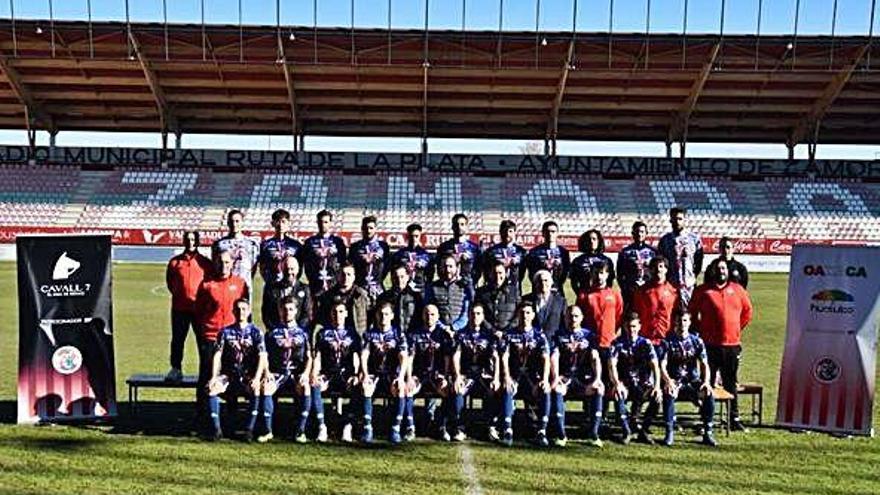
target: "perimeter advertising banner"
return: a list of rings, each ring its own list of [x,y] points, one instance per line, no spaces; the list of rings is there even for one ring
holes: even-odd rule
[[[787,335],[780,379],[777,409],[777,423],[782,426],[848,434],[873,435],[872,417],[875,387],[875,368],[878,321],[880,311],[880,248],[796,245],[792,251],[788,297]]]
[[[19,333],[18,422],[23,423],[115,416],[116,412],[114,355],[112,335],[111,270],[111,238],[104,235],[58,235],[54,236],[21,236],[16,239],[18,269]]]

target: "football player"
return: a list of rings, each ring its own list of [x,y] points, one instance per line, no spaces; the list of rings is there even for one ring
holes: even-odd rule
[[[282,284],[287,276],[285,269],[287,265],[287,259],[297,257],[302,245],[289,235],[291,224],[290,213],[283,209],[279,209],[272,213],[271,224],[274,230],[274,235],[264,240],[260,246],[259,262],[260,270],[264,283],[263,299],[261,308],[263,323],[269,330],[279,323],[277,307],[280,299],[273,299],[276,287]]]
[[[434,256],[422,247],[422,226],[418,224],[412,224],[407,227],[407,245],[399,250],[393,255],[392,264],[398,264],[406,266],[410,275],[410,284],[415,291],[424,294],[427,285],[433,281],[434,277]]]
[[[456,213],[452,219],[453,238],[441,243],[437,250],[437,257],[442,261],[443,256],[452,256],[458,264],[460,277],[469,282],[472,287],[476,287],[480,277],[481,250],[479,245],[469,239],[468,235],[469,223],[468,217],[461,213]]]
[[[386,302],[381,304],[376,308],[374,325],[363,335],[363,348],[361,352],[361,386],[364,428],[361,439],[363,443],[372,443],[373,439],[372,417],[373,396],[378,390],[382,395],[394,397],[395,401],[395,415],[392,422],[390,440],[392,444],[398,444],[402,442],[401,427],[406,404],[406,388],[405,379],[408,350],[405,335],[393,326],[394,314],[391,304]]]
[[[570,256],[567,249],[557,244],[559,229],[558,224],[553,221],[546,221],[542,227],[543,243],[532,248],[527,254],[526,261],[530,279],[532,279],[539,270],[547,270],[551,272],[554,285],[556,289],[561,291],[570,269]]]
[[[496,263],[500,262],[506,271],[505,279],[519,290],[526,270],[525,259],[528,253],[523,247],[516,243],[516,223],[510,220],[503,220],[499,228],[500,242],[492,246],[484,252],[483,261],[483,277],[487,279],[492,275]]]
[[[450,437],[445,427],[441,427],[441,437],[448,442],[451,438],[461,442],[467,438],[462,420],[466,397],[475,392],[483,398],[484,414],[494,419],[497,409],[497,397],[500,391],[500,364],[496,338],[491,327],[485,320],[484,307],[478,303],[471,306],[469,322],[466,327],[455,334],[455,348],[452,358],[454,401],[449,411],[455,433]],[[490,424],[489,437],[494,440],[500,439],[496,427]]]
[[[432,395],[437,394],[445,401],[446,409],[451,408],[449,401],[452,367],[451,362],[454,344],[452,330],[440,321],[439,310],[434,304],[428,304],[423,311],[423,323],[407,334],[407,341],[409,349],[407,376],[406,418],[408,426],[404,438],[409,441],[415,438],[414,407],[414,398],[421,392]],[[445,410],[440,420],[441,426],[445,421]]]
[[[337,283],[337,272],[346,259],[346,247],[343,239],[331,233],[333,214],[326,210],[322,210],[316,216],[318,233],[306,239],[303,245],[301,258],[303,263],[303,267],[313,296],[317,299]]]
[[[355,269],[356,275],[356,283],[367,291],[373,302],[384,290],[383,280],[386,274],[386,266],[391,254],[389,245],[384,241],[379,239],[377,233],[377,219],[373,215],[362,218],[361,230],[362,238],[351,245],[349,251],[349,258]]]
[[[590,286],[593,271],[598,267],[604,265],[608,267],[609,271],[609,275],[607,281],[607,286],[611,287],[615,279],[615,273],[613,261],[604,253],[605,249],[605,242],[601,232],[595,229],[592,229],[585,232],[579,237],[578,244],[578,249],[583,253],[572,261],[571,268],[571,286],[573,291],[577,293]]]

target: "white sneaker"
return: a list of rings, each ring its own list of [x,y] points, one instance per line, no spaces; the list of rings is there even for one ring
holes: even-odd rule
[[[466,440],[467,439],[467,435],[462,431],[458,431],[453,437],[456,442],[462,442]]]
[[[488,436],[490,440],[496,442],[500,440],[500,435],[497,428],[494,426],[489,426]]]
[[[318,434],[316,439],[318,443],[326,443],[328,440],[328,432],[327,428],[325,424],[320,424]],[[349,433],[350,435],[350,430]]]
[[[169,370],[165,376],[164,380],[167,382],[179,382],[183,379],[183,375],[181,369],[172,367]]]
[[[345,425],[343,429],[342,434],[341,440],[346,443],[353,443],[353,438],[352,434],[353,428],[350,423]]]
[[[257,437],[257,442],[260,443],[266,443],[270,441],[274,438],[273,433],[269,432],[265,434]]]

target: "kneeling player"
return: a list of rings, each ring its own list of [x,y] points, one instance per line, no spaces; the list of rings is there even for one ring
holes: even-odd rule
[[[399,444],[402,440],[400,431],[405,407],[405,384],[406,356],[408,352],[406,338],[393,325],[394,313],[391,303],[384,302],[379,305],[375,314],[375,324],[364,334],[363,349],[361,353],[361,366],[362,374],[361,385],[364,427],[362,442],[370,444],[373,440],[372,416],[373,396],[377,391],[384,395],[395,397],[395,414],[392,424],[390,439],[392,444]]]
[[[311,406],[311,392],[310,379],[312,359],[308,332],[297,324],[298,300],[291,295],[280,300],[278,308],[281,323],[266,334],[266,345],[268,353],[269,364],[264,391],[266,395],[291,390],[300,406],[294,437],[296,442],[303,443],[307,441],[305,430]],[[327,429],[323,429],[324,437]]]
[[[466,397],[477,389],[482,396],[486,414],[493,419],[497,410],[497,397],[501,388],[499,358],[496,341],[491,328],[485,322],[484,307],[478,302],[471,307],[468,325],[455,335],[455,349],[452,357],[454,402],[443,418],[450,416],[455,433],[451,438],[444,423],[441,427],[441,437],[448,442],[452,437],[458,442],[466,439],[462,417]],[[497,427],[490,425],[489,437],[494,440],[498,440]]]
[[[235,301],[233,308],[236,323],[223,329],[217,337],[212,365],[212,375],[208,383],[209,407],[214,430],[212,439],[217,440],[222,439],[219,396],[223,395],[225,400],[232,405],[231,410],[235,410],[234,404],[238,396],[248,398],[249,416],[246,425],[245,440],[251,442],[259,411],[259,399],[262,393],[263,378],[267,367],[267,353],[262,332],[249,321],[251,310],[249,302],[245,299]],[[267,433],[259,438],[260,442],[271,439],[272,411],[272,397],[264,394],[263,401],[265,422]]]
[[[549,344],[540,329],[534,326],[535,309],[531,302],[520,302],[517,313],[518,317],[517,325],[506,332],[500,344],[500,349],[503,378],[502,401],[503,405],[504,427],[502,442],[509,447],[513,440],[513,430],[514,400],[518,393],[527,404],[537,408],[538,421],[534,426],[536,431],[534,439],[539,446],[548,446],[546,434],[550,409],[550,359]]]
[[[331,303],[330,312],[330,324],[321,330],[317,337],[315,358],[312,369],[312,406],[319,423],[319,431],[324,432],[324,437],[319,435],[318,442],[326,441],[326,431],[324,420],[324,407],[322,393],[327,392],[340,395],[351,395],[359,385],[361,338],[352,328],[346,326],[345,322],[348,314],[344,301],[338,300]],[[352,442],[352,424],[354,419],[353,404],[351,400],[346,407],[345,421],[340,439],[345,442]]]
[[[582,311],[576,304],[567,307],[565,327],[555,334],[551,359],[552,388],[557,422],[558,435],[554,440],[554,445],[565,446],[567,440],[565,430],[565,399],[567,395],[577,399],[589,399],[589,412],[592,418],[589,440],[592,445],[602,445],[598,435],[602,417],[604,389],[601,372],[601,364],[595,335],[589,330],[582,327],[583,317]]]
[[[406,416],[408,423],[405,438],[408,442],[415,438],[414,407],[414,399],[420,392],[428,396],[439,395],[448,404],[450,385],[451,358],[453,347],[453,338],[448,327],[441,322],[437,306],[430,304],[423,309],[423,325],[407,334],[407,342],[409,349],[406,383]],[[441,417],[441,423],[446,421]]]
[[[674,331],[662,341],[660,366],[663,382],[663,402],[666,431],[663,445],[671,446],[674,440],[675,418],[675,400],[679,397],[687,398],[699,405],[703,427],[702,443],[713,447],[717,445],[713,432],[713,420],[715,409],[715,400],[710,382],[710,375],[705,345],[700,337],[689,332],[691,317],[688,311],[676,314]]]
[[[650,424],[659,407],[661,398],[659,365],[654,348],[650,341],[639,335],[641,327],[637,313],[628,313],[625,318],[621,335],[612,343],[609,360],[610,383],[612,388],[612,396],[615,401],[618,415],[623,431],[623,443],[629,443],[632,436],[632,430],[626,405],[628,399],[632,401],[632,417],[637,419],[642,403],[649,401],[644,423],[638,434],[639,441],[650,444],[654,443],[649,436]]]

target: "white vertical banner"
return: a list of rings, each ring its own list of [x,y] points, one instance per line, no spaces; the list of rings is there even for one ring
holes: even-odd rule
[[[776,423],[781,426],[848,434],[873,435],[872,417],[874,396],[877,334],[880,310],[880,247],[865,247],[796,245],[792,251],[788,297],[787,332],[779,386]]]

